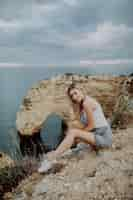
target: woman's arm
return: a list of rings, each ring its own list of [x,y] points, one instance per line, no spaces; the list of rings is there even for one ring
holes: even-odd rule
[[[86,101],[83,103],[83,107],[86,113],[87,118],[88,120],[88,124],[82,129],[88,131],[89,131],[93,129],[95,125],[94,126],[94,121],[92,108],[89,103],[90,102]]]
[[[85,127],[85,125],[78,120],[76,120],[72,122],[71,123],[69,126],[69,128],[73,128],[84,129]]]

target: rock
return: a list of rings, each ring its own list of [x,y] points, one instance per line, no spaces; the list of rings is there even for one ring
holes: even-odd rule
[[[39,175],[37,172],[37,165],[35,163],[34,174],[22,181],[12,194],[6,194],[8,199],[12,195],[14,200],[25,200],[29,199],[38,200],[42,199],[49,200],[53,199],[58,200],[62,199],[66,200],[70,199],[75,200],[84,200],[88,199],[92,200],[123,199],[132,199],[133,195],[133,172],[132,168],[133,164],[133,153],[132,149],[133,139],[133,133],[132,100],[133,96],[132,87],[133,80],[132,77],[92,76],[85,76],[70,74],[55,77],[50,80],[43,80],[34,85],[27,93],[23,100],[18,112],[16,122],[17,129],[22,136],[34,136],[34,131],[40,129],[48,114],[54,111],[65,119],[72,128],[76,124],[80,126],[77,121],[76,114],[73,112],[71,104],[66,94],[66,90],[69,84],[75,81],[79,88],[83,89],[83,92],[97,98],[102,104],[106,117],[112,119],[113,114],[117,114],[117,122],[121,122],[116,125],[117,130],[113,129],[113,143],[112,148],[100,150],[103,153],[98,157],[94,151],[89,151],[85,146],[80,147],[74,152],[72,149],[67,152],[60,159],[60,164],[44,175]],[[0,154],[0,164],[4,156],[4,162],[3,167],[11,164],[10,162],[5,164],[6,157],[5,154]],[[32,173],[32,168],[30,164],[24,167],[25,170],[28,166],[28,172]],[[3,189],[3,185],[0,185],[0,194]],[[127,129],[119,129],[123,127]]]
[[[10,158],[12,157],[8,157],[10,156],[2,152],[0,152],[0,169],[3,168],[8,167],[6,166],[10,167],[8,166],[13,166],[14,165],[14,161]]]
[[[102,105],[106,116],[111,119],[112,118],[112,114],[120,92],[124,86],[126,80],[128,84],[130,78],[124,77],[102,76],[89,76],[81,75],[68,74],[64,75],[60,75],[49,80],[43,80],[35,84],[27,93],[23,100],[19,110],[16,117],[16,126],[18,131],[23,135],[32,135],[37,127],[39,129],[45,120],[48,115],[52,112],[54,112],[62,116],[67,122],[71,127],[74,120],[75,122],[77,117],[73,111],[71,104],[67,96],[66,91],[68,86],[72,81],[76,82],[78,87],[82,89],[85,94],[88,94],[98,99]],[[132,81],[131,82],[132,85]]]
[[[12,200],[13,198],[13,196],[11,192],[9,192],[4,195],[4,200]]]
[[[119,92],[118,98],[116,104],[114,108],[112,119],[112,126],[115,127],[119,126],[121,128],[126,128],[128,125],[129,124],[133,123],[133,78],[131,77],[128,78],[121,82],[121,86]]]
[[[42,184],[38,185],[37,186],[35,189],[34,194],[33,192],[33,197],[35,197],[39,195],[43,195],[48,192],[49,189],[47,185],[45,184],[40,183]]]
[[[82,159],[78,159],[78,154],[73,154],[73,158],[69,158],[65,156],[60,159],[60,163],[65,163],[65,167],[57,173],[52,173],[46,174],[40,177],[36,173],[36,178],[27,178],[23,183],[19,185],[19,191],[29,187],[31,192],[26,194],[25,198],[22,199],[25,200],[30,199],[35,200],[44,199],[49,200],[53,199],[57,200],[62,199],[66,200],[70,199],[75,200],[84,200],[88,199],[93,200],[124,199],[132,199],[133,193],[133,172],[132,168],[133,164],[133,154],[132,150],[133,138],[133,133],[132,135],[133,128],[129,128],[124,130],[117,129],[117,134],[113,134],[113,140],[114,146],[122,145],[122,148],[118,149],[111,148],[107,150],[108,149],[102,149],[102,156],[98,157],[96,155],[93,151],[87,151],[83,147],[80,151],[83,155]],[[15,194],[13,194],[14,200],[20,200],[19,198],[15,198]],[[16,191],[17,194],[17,188]],[[27,195],[30,194],[30,196]]]

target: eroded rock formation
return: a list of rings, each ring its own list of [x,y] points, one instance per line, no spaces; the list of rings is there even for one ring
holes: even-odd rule
[[[72,125],[75,120],[76,122],[76,117],[74,113],[70,102],[66,94],[67,86],[73,82],[77,83],[78,87],[82,89],[84,93],[96,98],[99,100],[103,107],[106,117],[112,119],[112,114],[117,112],[116,103],[118,103],[118,99],[121,94],[127,96],[122,91],[123,85],[127,82],[133,82],[132,78],[126,77],[99,76],[89,76],[77,75],[65,74],[67,75],[58,76],[49,80],[43,80],[39,82],[35,85],[29,90],[24,98],[19,110],[17,114],[16,125],[19,132],[23,135],[31,135],[39,129],[49,113],[54,112],[59,114],[67,121],[69,125]],[[132,85],[130,88],[128,85],[128,92],[132,95]]]

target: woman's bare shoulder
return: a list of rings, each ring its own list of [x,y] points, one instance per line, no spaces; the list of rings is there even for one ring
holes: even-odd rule
[[[91,106],[94,110],[96,108],[97,104],[97,103],[96,99],[92,97],[87,95],[85,98],[84,105],[86,105]]]

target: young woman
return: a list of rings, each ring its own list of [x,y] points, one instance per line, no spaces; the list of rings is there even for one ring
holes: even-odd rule
[[[68,129],[67,133],[65,138],[55,151],[53,151],[49,153],[49,157],[57,157],[59,156],[71,147],[74,143],[76,139],[79,139],[93,146],[94,148],[109,147],[112,145],[112,132],[111,128],[106,119],[101,106],[99,102],[98,102],[93,98],[89,96],[85,96],[81,90],[77,88],[75,84],[71,84],[68,88],[67,93],[74,106],[77,106],[79,113],[81,123],[84,125],[83,128],[78,128]]]
[[[83,94],[83,92],[78,88],[77,88],[75,84],[71,84],[68,88],[67,93],[74,108],[77,108],[79,116],[80,122],[82,123],[83,127],[84,128],[70,128],[67,130],[65,138],[57,148],[56,150],[51,152],[46,155],[48,155],[48,159],[52,160],[57,158],[58,157],[59,157],[67,150],[78,140],[89,144],[95,149],[103,147],[110,147],[112,144],[112,132],[111,128],[106,119],[101,106],[100,103],[93,98],[89,96]]]

